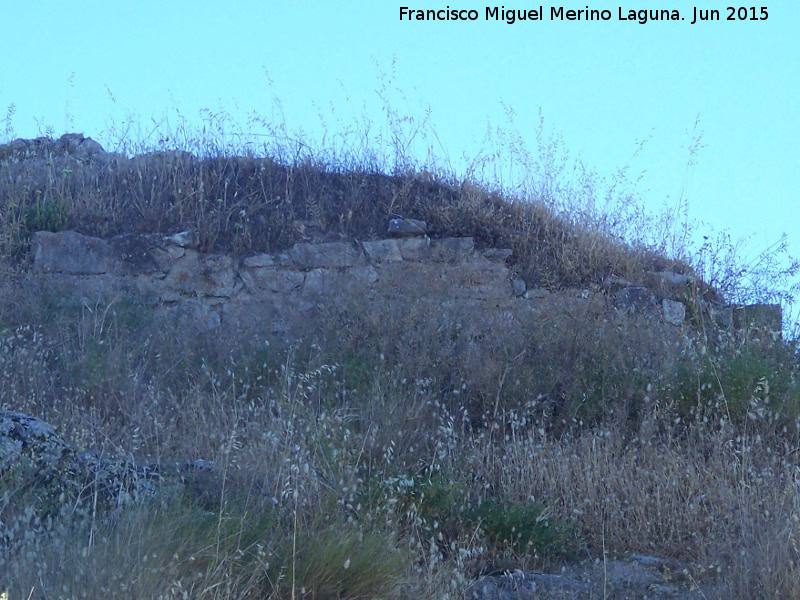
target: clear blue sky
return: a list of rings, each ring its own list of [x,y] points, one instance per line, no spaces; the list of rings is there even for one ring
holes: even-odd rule
[[[191,122],[200,123],[199,110],[223,108],[242,121],[252,112],[271,118],[278,98],[289,126],[319,137],[323,129],[319,114],[325,115],[327,135],[362,112],[376,124],[384,122],[377,94],[381,73],[394,76],[392,102],[398,113],[421,117],[427,106],[444,151],[453,159],[478,151],[487,127],[507,125],[504,106],[512,107],[519,132],[534,147],[540,107],[548,133],[563,135],[566,148],[604,176],[631,161],[640,140],[649,140],[632,164],[633,172],[647,171],[640,187],[653,211],[679,198],[686,174],[690,133],[698,116],[703,146],[685,180],[691,218],[707,222],[716,230],[730,228],[735,237],[756,233],[749,249],[754,254],[787,232],[795,254],[800,254],[800,42],[800,2],[768,3],[768,20],[727,21],[726,3],[710,2],[699,8],[719,10],[720,20],[692,23],[694,4],[638,2],[680,11],[680,21],[619,21],[620,4],[543,4],[543,21],[486,21],[486,4],[446,2],[410,6],[423,9],[476,9],[478,21],[400,21],[401,2],[238,2],[180,1],[17,3],[4,8],[0,53],[0,110],[16,105],[12,123],[16,137],[33,137],[51,126],[56,134],[77,130],[102,141],[112,118],[118,127],[133,113],[145,131],[151,119],[176,108]],[[608,9],[610,20],[550,20],[552,6],[566,9]],[[507,7],[538,10],[539,3]]]

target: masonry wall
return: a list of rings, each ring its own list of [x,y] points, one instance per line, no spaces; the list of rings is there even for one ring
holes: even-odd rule
[[[178,319],[183,327],[204,331],[218,330],[237,335],[279,335],[288,340],[311,334],[329,309],[406,305],[429,311],[458,307],[471,310],[477,320],[513,319],[523,328],[525,321],[556,302],[568,310],[590,303],[637,312],[652,325],[680,326],[686,317],[684,304],[668,297],[690,282],[686,279],[677,280],[675,274],[653,274],[648,285],[617,281],[614,288],[568,290],[556,295],[518,280],[506,264],[512,250],[499,248],[476,249],[471,238],[431,239],[425,236],[398,237],[362,242],[297,243],[287,251],[243,257],[198,252],[196,239],[188,231],[174,235],[124,235],[105,240],[67,232],[41,232],[34,234],[34,271],[24,284],[34,293],[42,294],[58,306],[106,306],[122,298],[151,308],[156,316]]]

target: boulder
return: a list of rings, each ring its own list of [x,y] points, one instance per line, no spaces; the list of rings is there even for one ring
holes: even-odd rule
[[[408,218],[394,218],[389,221],[388,233],[390,234],[402,236],[418,236],[425,235],[428,229],[427,223],[421,220]]]

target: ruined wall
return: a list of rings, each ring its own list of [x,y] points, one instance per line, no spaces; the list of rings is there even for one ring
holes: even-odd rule
[[[530,286],[514,276],[506,264],[512,250],[499,248],[475,249],[472,238],[432,239],[412,229],[414,235],[361,242],[298,243],[286,251],[242,257],[198,252],[196,238],[188,231],[174,235],[124,235],[105,240],[68,232],[34,234],[34,268],[24,285],[61,306],[102,306],[122,297],[153,308],[154,314],[177,316],[185,326],[207,331],[219,329],[237,334],[278,335],[290,339],[312,332],[324,306],[363,306],[402,302],[435,307],[466,306],[489,321],[494,318],[514,319],[523,323],[544,306],[558,303],[568,306],[590,303],[635,311],[654,325],[680,326],[684,321],[687,308],[679,299],[691,279],[674,273],[652,273],[647,284],[615,280],[594,289],[568,290],[558,295]]]

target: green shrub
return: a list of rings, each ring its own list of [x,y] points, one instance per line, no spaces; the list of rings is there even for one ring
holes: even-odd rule
[[[57,232],[65,229],[69,221],[70,216],[68,207],[65,203],[59,202],[55,202],[38,196],[35,204],[24,207],[23,221],[25,230],[30,233],[38,231],[44,231]]]
[[[698,416],[725,417],[740,425],[748,420],[793,421],[798,414],[800,407],[800,387],[796,378],[797,368],[793,361],[794,345],[781,342],[767,343],[751,341],[739,346],[726,346],[717,354],[706,353],[696,357],[687,356],[678,361],[672,390],[680,417],[691,421]]]
[[[497,550],[509,550],[516,556],[528,555],[551,558],[561,558],[571,555],[574,551],[574,546],[565,527],[552,522],[546,506],[536,503],[518,505],[495,498],[489,498],[467,512],[466,522],[472,526],[480,528]]]

